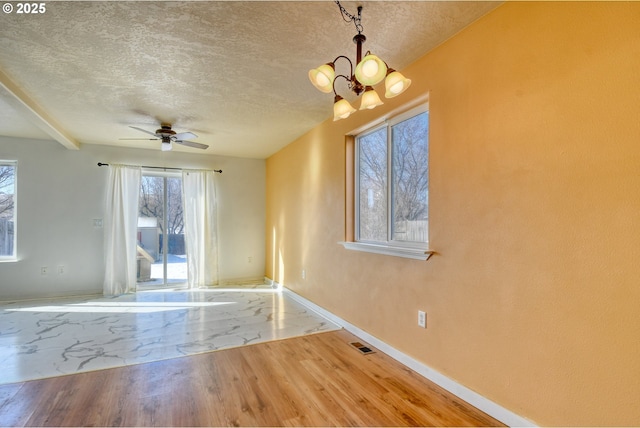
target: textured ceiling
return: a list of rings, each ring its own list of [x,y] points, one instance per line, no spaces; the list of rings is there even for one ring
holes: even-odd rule
[[[330,1],[230,1],[210,2],[98,1],[78,2],[48,1],[44,15],[21,15],[14,12],[0,14],[0,135],[55,140],[71,148],[92,144],[159,149],[159,142],[119,140],[145,136],[128,126],[135,126],[154,131],[161,121],[173,123],[176,132],[191,131],[199,136],[195,141],[211,146],[205,151],[180,147],[175,150],[209,154],[265,158],[332,115],[333,95],[320,93],[308,82],[307,71],[342,54],[355,60],[354,25],[342,20],[337,5]],[[362,22],[367,41],[364,47],[380,56],[392,67],[400,70],[499,4],[495,2],[374,1],[370,2],[341,2],[350,13],[356,13],[357,5],[363,5]]]

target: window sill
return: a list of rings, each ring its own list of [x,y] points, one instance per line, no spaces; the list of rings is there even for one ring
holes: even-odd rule
[[[385,245],[367,243],[357,242],[349,242],[343,241],[338,243],[343,245],[345,249],[364,252],[407,258],[419,260],[428,260],[434,251],[426,249],[403,247],[397,247]]]

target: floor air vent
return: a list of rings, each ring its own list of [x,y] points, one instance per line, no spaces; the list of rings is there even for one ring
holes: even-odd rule
[[[362,354],[367,354],[374,353],[376,352],[367,346],[359,342],[352,342],[350,344],[359,350]]]

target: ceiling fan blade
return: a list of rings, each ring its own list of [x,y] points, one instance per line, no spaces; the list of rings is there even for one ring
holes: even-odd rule
[[[178,133],[173,136],[176,140],[184,140],[196,138],[198,136],[190,132],[181,132],[183,133]]]
[[[174,140],[175,143],[190,147],[201,149],[206,149],[209,147],[208,145],[190,141],[178,140]]]
[[[155,137],[157,135],[153,132],[152,132],[133,126],[131,126],[129,127],[145,133],[151,135]]]

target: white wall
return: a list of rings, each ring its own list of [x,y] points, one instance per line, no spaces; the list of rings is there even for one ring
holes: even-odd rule
[[[152,150],[126,149],[103,146],[85,145],[78,151],[71,151],[54,142],[0,137],[0,159],[18,161],[17,238],[17,262],[0,262],[0,300],[20,299],[93,293],[101,293],[104,273],[103,248],[103,229],[93,228],[93,218],[104,218],[104,200],[108,168],[96,166],[98,162],[175,167],[222,169],[224,174],[218,175],[220,271],[221,280],[260,278],[265,274],[264,262],[265,188],[265,160],[249,159]],[[43,266],[49,266],[49,273],[44,277],[39,270]],[[65,273],[57,274],[58,265],[65,265]]]

